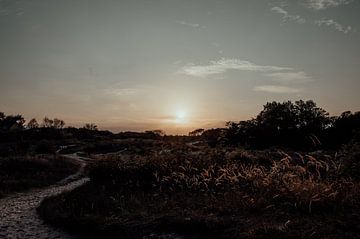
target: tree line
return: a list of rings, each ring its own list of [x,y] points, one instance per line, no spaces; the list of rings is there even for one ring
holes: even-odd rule
[[[315,102],[311,100],[305,101],[299,100],[294,102],[290,101],[280,102],[269,102],[265,104],[262,111],[255,117],[249,120],[227,122],[224,128],[206,129],[197,129],[189,133],[190,139],[194,138],[203,139],[211,146],[223,145],[253,148],[286,147],[290,148],[308,150],[324,148],[336,148],[344,144],[351,142],[359,142],[360,136],[360,112],[353,113],[349,111],[344,112],[338,116],[332,116],[325,110],[317,106]],[[10,140],[16,141],[20,138],[33,138],[40,139],[63,138],[64,134],[73,136],[79,139],[92,138],[99,136],[107,136],[120,139],[125,138],[138,138],[161,139],[162,137],[169,138],[162,130],[147,131],[141,133],[135,132],[123,132],[116,134],[106,131],[99,131],[96,125],[92,123],[87,123],[81,128],[69,127],[65,128],[65,122],[57,118],[51,119],[46,117],[39,123],[35,118],[30,120],[27,124],[24,118],[20,115],[6,115],[0,111],[0,141],[7,142]]]
[[[211,145],[224,144],[234,146],[243,146],[251,148],[263,148],[275,146],[280,146],[299,149],[328,148],[335,148],[352,141],[359,141],[360,135],[360,112],[353,113],[349,111],[345,111],[339,116],[330,116],[327,111],[317,106],[315,102],[311,100],[305,101],[300,100],[293,102],[289,101],[281,102],[269,102],[265,104],[262,111],[255,117],[251,119],[237,122],[227,122],[225,128],[211,129],[207,130],[201,129],[197,129],[189,133],[189,136],[199,136],[208,141]]]
[[[57,118],[53,118],[53,119],[46,117],[43,118],[41,123],[37,123],[39,122],[34,118],[30,119],[28,123],[26,125],[26,121],[23,116],[19,114],[15,115],[6,115],[2,112],[0,112],[0,132],[7,132],[23,130],[30,129],[46,128],[59,129],[63,129],[66,125],[65,121]],[[96,125],[92,123],[86,123],[83,127],[84,129],[91,130],[98,130],[97,125]]]

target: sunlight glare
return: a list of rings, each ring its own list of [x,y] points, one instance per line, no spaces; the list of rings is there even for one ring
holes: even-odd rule
[[[175,122],[178,123],[182,124],[186,122],[186,112],[182,111],[177,111],[176,114],[176,118]]]

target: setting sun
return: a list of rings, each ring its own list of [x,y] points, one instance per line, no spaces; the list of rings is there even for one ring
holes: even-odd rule
[[[177,111],[176,114],[175,122],[181,124],[182,124],[186,123],[187,115],[185,111]]]

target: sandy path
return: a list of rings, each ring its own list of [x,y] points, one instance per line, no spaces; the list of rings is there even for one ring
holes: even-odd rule
[[[54,238],[76,238],[61,230],[44,223],[42,219],[36,214],[36,209],[45,197],[53,196],[78,187],[89,181],[89,178],[84,177],[83,174],[84,168],[88,159],[79,157],[74,154],[72,155],[65,155],[65,157],[78,161],[80,165],[79,171],[56,184],[45,188],[32,190],[24,193],[20,193],[1,199],[0,200],[0,238],[27,238],[31,239]]]

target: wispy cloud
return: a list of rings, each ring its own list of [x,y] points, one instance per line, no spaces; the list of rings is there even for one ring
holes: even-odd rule
[[[199,24],[195,23],[191,23],[184,21],[177,21],[175,22],[181,25],[187,26],[195,28],[199,28],[202,27],[202,28],[204,27]]]
[[[319,26],[323,26],[323,25],[334,28],[335,29],[340,32],[342,32],[346,34],[353,31],[352,27],[350,26],[344,26],[341,24],[337,22],[332,19],[323,19],[315,21],[315,24]]]
[[[295,88],[279,85],[260,85],[262,86],[257,86],[253,89],[254,91],[263,92],[274,93],[281,94],[285,94],[298,93],[302,91],[302,89]]]
[[[301,24],[305,23],[306,21],[305,19],[298,15],[293,15],[289,14],[286,10],[280,7],[276,6],[271,8],[271,11],[273,11],[281,15],[282,15],[282,19],[284,22],[289,21],[294,21]]]
[[[274,81],[276,81],[284,83],[304,83],[312,81],[311,77],[307,75],[304,71],[301,71],[297,72],[281,72],[269,73],[265,75],[273,78]]]
[[[224,73],[229,70],[251,71],[258,72],[264,72],[264,76],[270,77],[276,82],[280,83],[282,84],[264,85],[260,85],[253,88],[254,91],[281,94],[285,94],[298,93],[302,91],[302,89],[290,87],[288,85],[293,83],[300,84],[306,83],[312,81],[311,77],[307,75],[304,71],[295,71],[294,68],[288,67],[275,66],[267,65],[260,65],[247,61],[236,59],[221,58],[220,60],[216,61],[210,61],[210,63],[206,65],[195,65],[193,64],[182,67],[179,72],[190,76],[201,77],[205,77],[216,74]]]
[[[195,65],[193,64],[184,66],[179,72],[187,75],[199,77],[205,77],[210,75],[223,73],[229,70],[253,71],[264,72],[291,70],[293,68],[285,67],[274,66],[264,65],[258,65],[251,62],[242,60],[236,59],[221,58],[220,60],[216,61],[210,61],[210,63],[206,65]]]
[[[30,1],[22,0],[0,0],[0,16],[13,16],[20,17],[25,14],[26,8],[28,8],[31,4],[31,2]]]
[[[109,95],[122,96],[127,96],[134,95],[138,93],[139,89],[133,88],[114,88],[110,89],[105,89],[105,94]]]
[[[316,10],[322,10],[331,7],[336,7],[342,5],[347,4],[353,1],[351,0],[309,0],[307,1],[306,1],[305,5],[309,8]]]
[[[298,15],[291,15],[284,9],[280,7],[276,6],[271,8],[271,10],[277,13],[282,15],[282,18],[283,22],[290,21],[294,21],[301,24],[308,22],[308,23],[319,26],[326,26],[331,27],[336,30],[345,34],[356,31],[350,26],[345,26],[339,23],[332,19],[324,19],[312,21],[308,21],[304,18]],[[348,3],[350,1],[346,1],[324,0],[312,0],[314,1],[309,1],[308,4],[312,4],[319,7],[321,6],[324,7],[328,6],[328,4],[332,4],[332,6],[336,6],[342,4]]]

